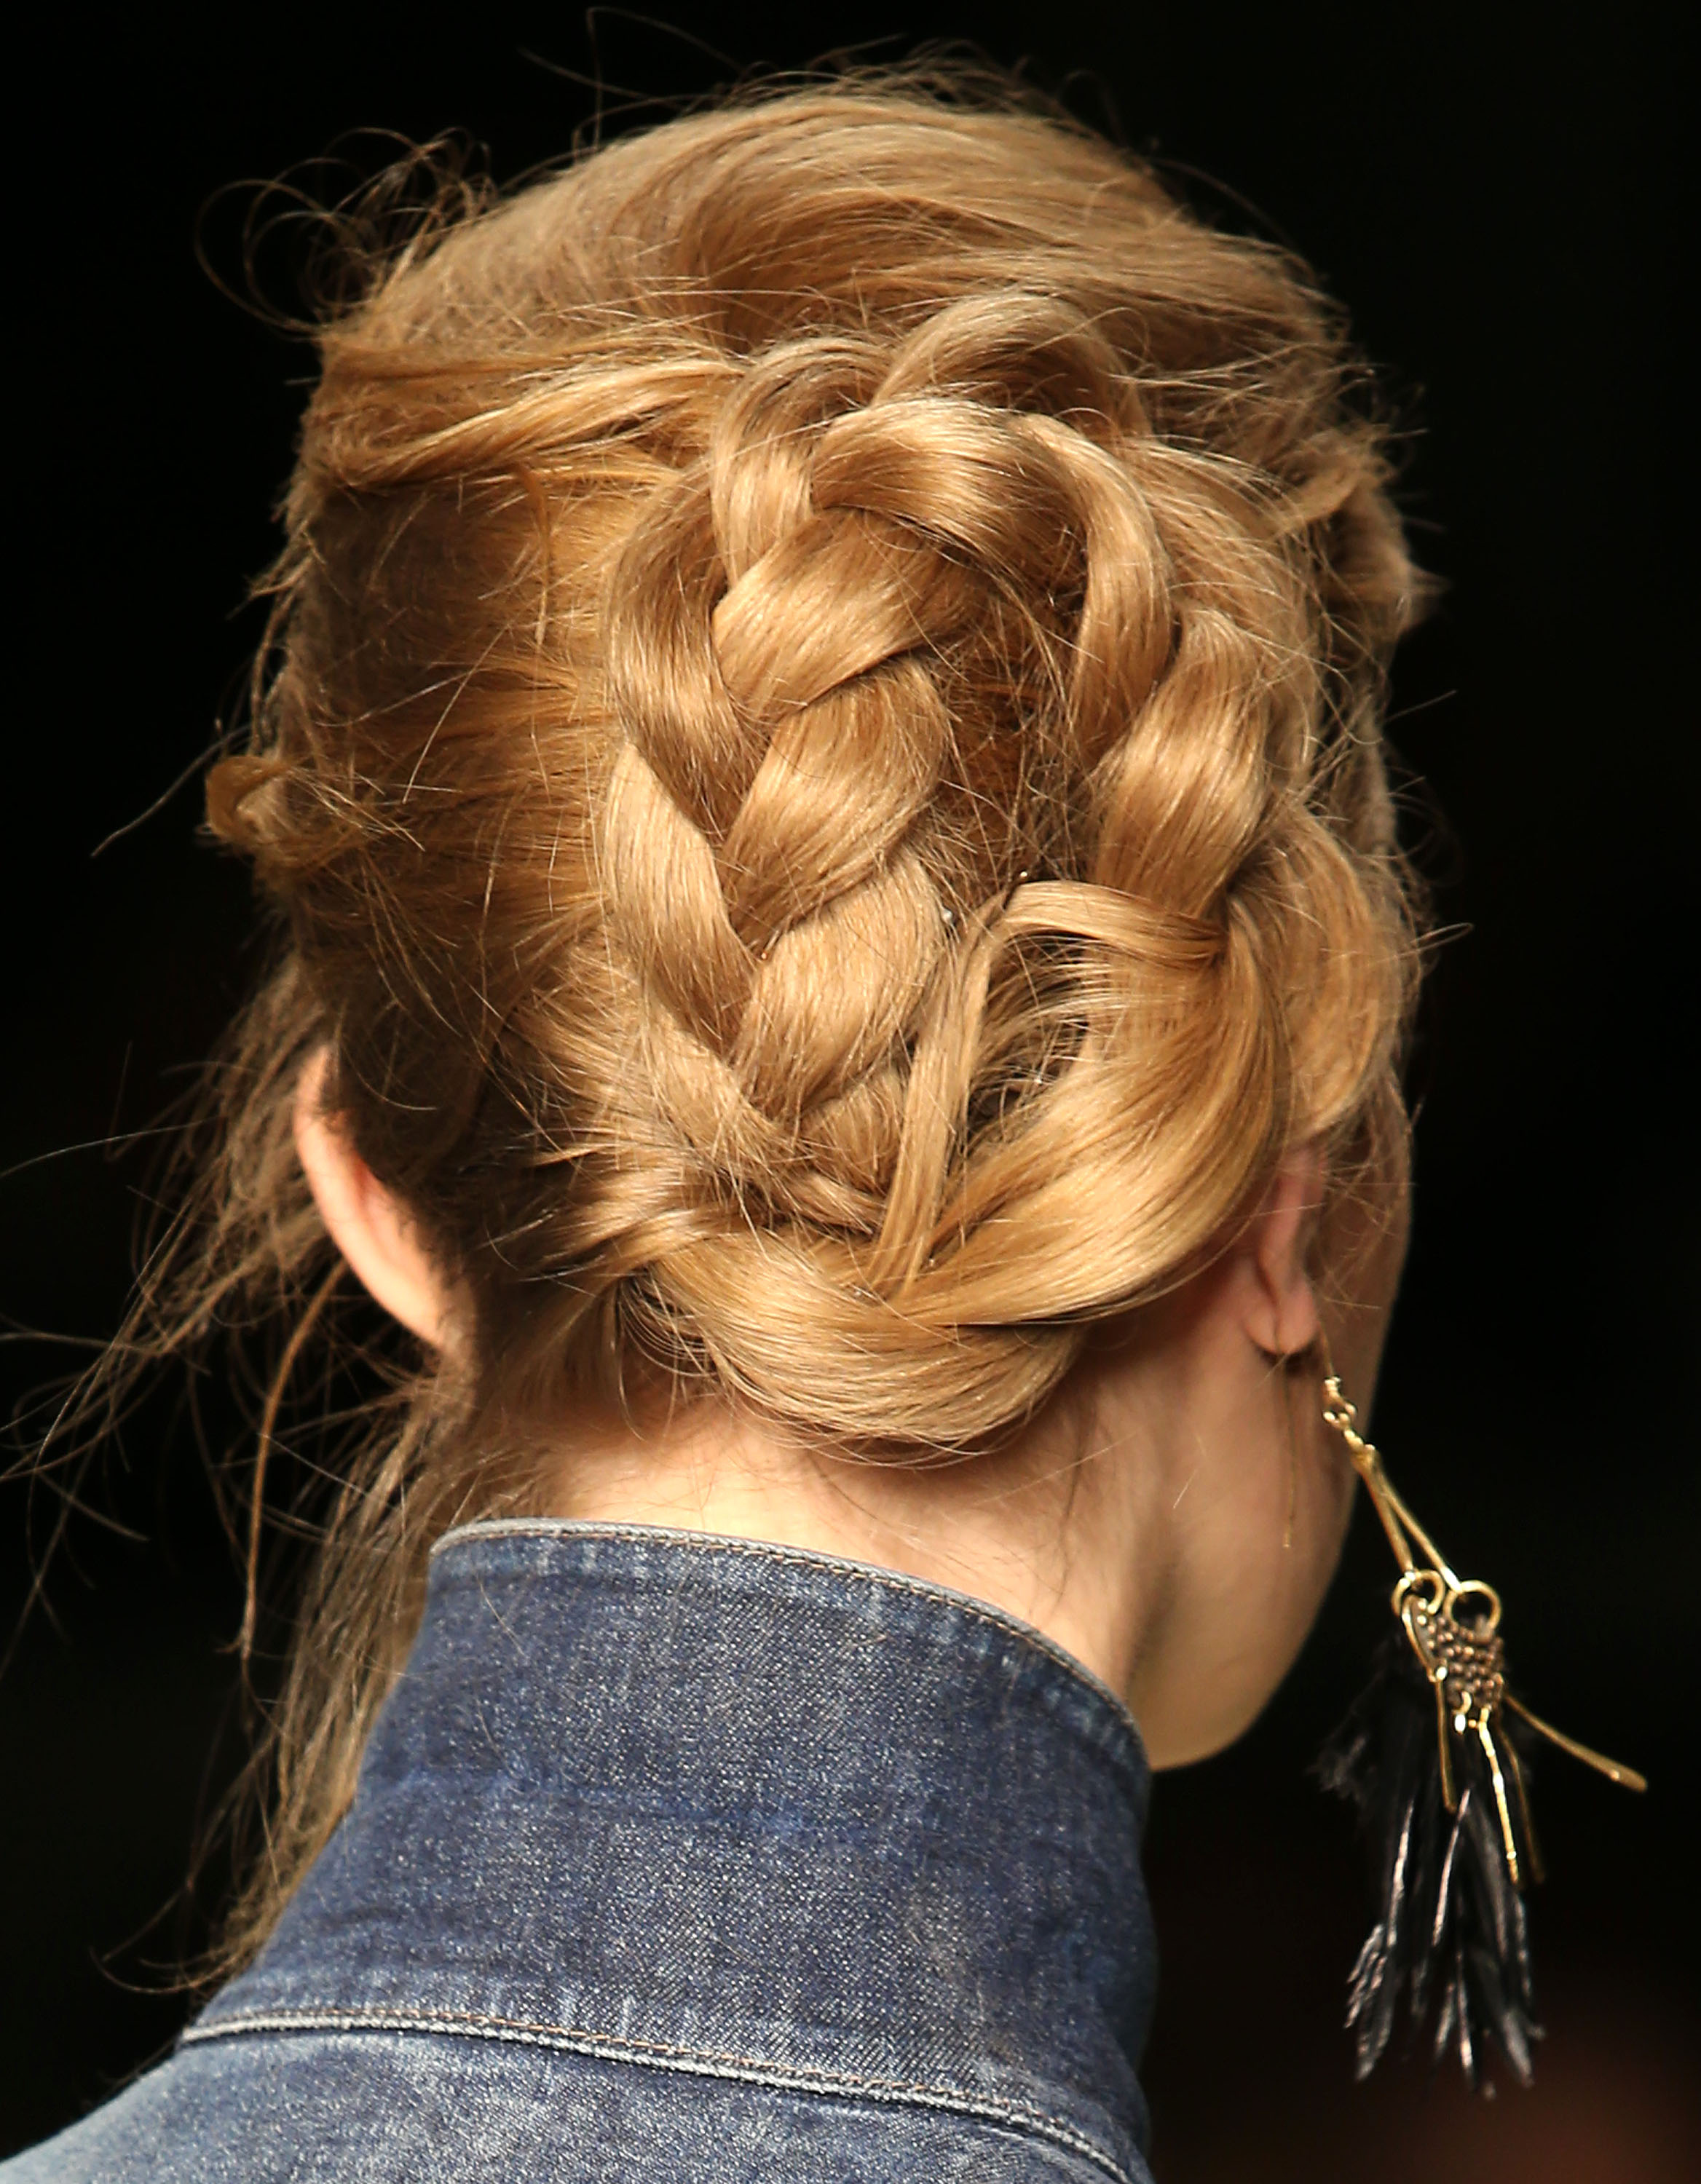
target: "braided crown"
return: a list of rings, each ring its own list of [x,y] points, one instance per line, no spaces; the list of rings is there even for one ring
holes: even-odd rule
[[[1333,321],[1291,264],[1197,225],[1137,166],[1056,123],[852,89],[807,92],[679,123],[602,153],[401,259],[330,328],[288,508],[271,680],[249,752],[215,772],[209,809],[290,914],[287,1013],[335,1044],[337,1097],[374,1169],[405,1195],[477,1301],[486,1365],[543,1398],[566,1381],[709,1384],[822,1432],[959,1447],[1030,1412],[1068,1368],[1090,1324],[1171,1287],[1255,1201],[1288,1145],[1321,1139],[1340,1182],[1370,1139],[1398,1137],[1392,1075],[1413,953],[1376,726],[1382,666],[1417,588]]]

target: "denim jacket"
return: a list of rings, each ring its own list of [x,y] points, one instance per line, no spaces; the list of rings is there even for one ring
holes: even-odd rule
[[[1152,2001],[1156,1958],[1138,1852],[1149,1774],[1134,1723],[1115,1697],[1040,1635],[982,1602],[895,1574],[806,1552],[648,1528],[526,1519],[470,1525],[440,1544],[417,1641],[370,1738],[353,1803],[254,1964],[221,1992],[168,2059],[78,2126],[0,2167],[3,2184],[663,2184],[763,2179],[1149,2184],[1137,2064]]]

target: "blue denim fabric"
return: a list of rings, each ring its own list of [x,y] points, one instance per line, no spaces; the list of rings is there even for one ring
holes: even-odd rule
[[[0,2168],[4,2184],[258,2184],[664,2180],[1119,2180],[1149,2184],[1137,2062],[1152,2003],[1156,1956],[1138,1855],[1149,1775],[1133,1721],[1112,1695],[1040,1635],[982,1603],[894,1574],[803,1552],[646,1528],[526,1520],[469,1526],[439,1546],[419,1639],[371,1737],[354,1803],[254,1964],[220,1994],[168,2059],[78,2126]]]

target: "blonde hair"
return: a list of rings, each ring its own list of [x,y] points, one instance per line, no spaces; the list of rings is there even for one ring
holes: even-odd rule
[[[321,327],[250,746],[209,777],[210,822],[248,855],[287,937],[218,1078],[221,1145],[202,1189],[192,1279],[171,1292],[180,1336],[254,1295],[327,1297],[335,1263],[290,1149],[290,1100],[304,1058],[328,1042],[331,1101],[371,1168],[405,1201],[476,1315],[477,1382],[457,1410],[428,1368],[399,1380],[393,1421],[343,1471],[278,1719],[270,1852],[238,1914],[235,1953],[255,1942],[346,1802],[365,1727],[411,1632],[427,1548],[449,1522],[524,1499],[491,1422],[598,1402],[714,1395],[809,1435],[900,1452],[972,1451],[1045,1403],[1097,1323],[1171,1290],[1234,1232],[1297,1142],[1322,1145],[1335,1195],[1404,1161],[1395,1064],[1414,978],[1412,925],[1379,736],[1385,664],[1419,590],[1386,489],[1388,459],[1336,316],[1286,255],[1210,231],[1141,165],[1056,117],[866,78],[725,104],[599,151],[504,202],[479,201],[371,264],[365,290]]]

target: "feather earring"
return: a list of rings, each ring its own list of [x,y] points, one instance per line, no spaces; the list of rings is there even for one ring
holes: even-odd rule
[[[1630,1789],[1646,1789],[1642,1775],[1568,1738],[1531,1713],[1507,1690],[1499,1596],[1492,1585],[1458,1577],[1388,1481],[1378,1450],[1357,1431],[1357,1415],[1325,1351],[1323,1418],[1343,1440],[1402,1569],[1391,1598],[1399,1627],[1383,1641],[1370,1683],[1326,1747],[1317,1769],[1325,1785],[1356,1804],[1373,1852],[1381,1910],[1351,1973],[1347,2022],[1355,2038],[1358,2078],[1368,2076],[1388,2047],[1403,1995],[1414,2038],[1433,2010],[1432,2060],[1456,2053],[1468,2085],[1478,2085],[1484,2037],[1492,2039],[1520,2081],[1530,2083],[1536,2025],[1524,1888],[1542,1876],[1525,1782],[1531,1744],[1542,1738]]]

